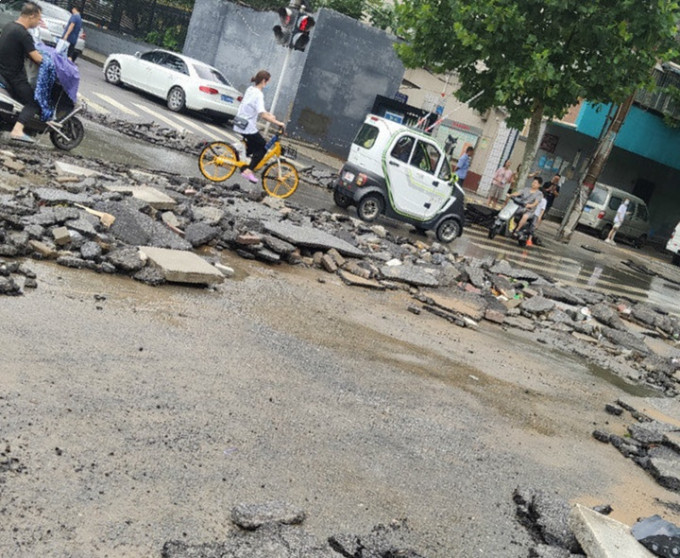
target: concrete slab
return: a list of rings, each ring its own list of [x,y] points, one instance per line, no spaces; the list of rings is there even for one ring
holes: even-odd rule
[[[385,266],[381,267],[380,271],[383,277],[390,280],[402,282],[412,285],[430,287],[439,287],[439,282],[435,276],[416,266],[410,265],[403,265],[399,266]]]
[[[339,270],[338,273],[344,283],[350,286],[358,286],[378,290],[385,290],[385,286],[377,281],[369,279],[364,278],[349,272],[345,270]]]
[[[488,305],[481,296],[462,292],[453,294],[449,296],[431,292],[425,293],[425,295],[433,300],[435,305],[447,310],[462,314],[478,321],[483,318]]]
[[[100,172],[90,169],[82,167],[59,161],[55,162],[55,167],[58,173],[63,174],[72,174],[84,177],[92,177],[103,176]]]
[[[301,246],[326,250],[334,248],[342,255],[354,257],[363,257],[365,254],[361,250],[347,242],[337,237],[318,229],[311,227],[305,227],[283,222],[269,221],[262,224],[265,230],[278,237],[297,246]]]
[[[169,210],[174,208],[178,204],[175,200],[161,191],[151,187],[145,186],[133,186],[107,185],[105,187],[108,191],[119,192],[130,192],[134,198],[138,199],[147,203],[152,207],[159,210]]]
[[[577,504],[571,511],[569,519],[569,525],[584,551],[589,558],[654,558],[653,554],[644,547],[632,536],[630,527],[581,505]]]
[[[220,271],[200,257],[192,252],[166,249],[147,246],[143,246],[139,248],[141,254],[146,257],[161,269],[166,280],[170,282],[205,284],[221,283],[224,279],[224,275]]]

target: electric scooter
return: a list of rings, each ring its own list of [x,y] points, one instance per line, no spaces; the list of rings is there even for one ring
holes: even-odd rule
[[[488,236],[491,240],[498,234],[503,234],[507,236],[509,231],[508,224],[510,221],[526,204],[516,200],[513,198],[509,198],[505,206],[498,213],[493,223],[489,228]]]
[[[49,137],[54,146],[61,150],[70,151],[79,145],[84,137],[84,126],[76,115],[85,108],[82,104],[75,105],[64,91],[59,82],[55,81],[52,91],[51,99],[54,110],[55,120],[48,122],[43,122],[36,116],[25,125],[25,130],[28,135],[35,135],[43,133],[49,129]],[[9,86],[0,75],[0,129],[4,131],[10,131],[16,122],[23,105],[11,96]]]

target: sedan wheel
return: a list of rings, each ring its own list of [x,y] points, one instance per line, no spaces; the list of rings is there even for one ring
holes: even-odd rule
[[[175,112],[179,112],[183,110],[185,106],[185,94],[183,90],[179,87],[173,87],[170,91],[167,98],[167,106],[171,111]]]
[[[119,85],[121,82],[121,69],[119,63],[115,61],[111,61],[107,66],[105,70],[105,80],[109,83],[115,85]]]

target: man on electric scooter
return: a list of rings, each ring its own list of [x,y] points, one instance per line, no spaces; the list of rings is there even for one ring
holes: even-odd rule
[[[515,198],[515,201],[524,204],[523,208],[521,210],[521,217],[519,222],[513,233],[513,237],[525,226],[528,220],[533,214],[535,209],[543,198],[543,194],[540,190],[541,185],[541,181],[539,177],[535,177],[532,181],[531,186],[513,194],[509,194],[507,198]]]
[[[37,27],[40,23],[42,14],[39,6],[33,2],[26,2],[22,7],[19,18],[15,21],[7,24],[0,35],[0,74],[10,93],[13,97],[24,105],[10,134],[12,140],[28,143],[34,143],[33,139],[24,132],[24,127],[39,110],[39,106],[34,99],[34,92],[28,81],[24,63],[27,57],[37,64],[42,63],[42,56],[36,49],[33,39],[28,30]]]

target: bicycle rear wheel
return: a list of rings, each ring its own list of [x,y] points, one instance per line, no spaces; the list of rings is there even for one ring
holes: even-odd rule
[[[271,196],[282,199],[291,196],[297,188],[299,183],[299,176],[296,168],[289,162],[282,160],[277,160],[267,166],[263,172],[263,186],[266,192]]]
[[[221,182],[226,180],[232,176],[238,165],[238,157],[234,148],[226,143],[220,142],[212,142],[205,147],[200,153],[198,162],[200,170],[204,177],[215,182]]]

